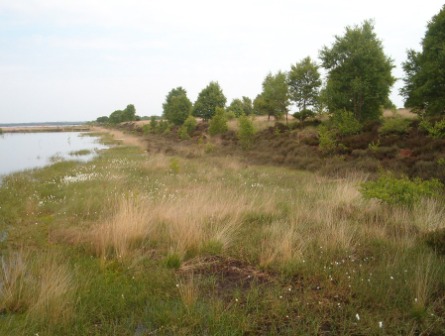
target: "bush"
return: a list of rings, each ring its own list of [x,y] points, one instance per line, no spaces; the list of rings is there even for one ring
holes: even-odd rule
[[[158,123],[157,127],[156,132],[160,134],[166,134],[170,132],[171,130],[171,126],[169,122],[165,120],[160,120]]]
[[[232,120],[236,118],[238,116],[232,111],[230,110],[226,112],[226,116],[227,120]]]
[[[210,135],[214,136],[216,135],[225,133],[228,129],[227,121],[224,108],[218,107],[216,108],[216,112],[215,114],[210,121],[209,126],[209,131]]]
[[[369,199],[373,198],[389,204],[398,204],[411,206],[415,202],[424,197],[435,197],[439,196],[443,185],[438,179],[426,180],[422,180],[418,178],[414,180],[410,180],[408,177],[397,178],[390,175],[384,175],[373,181],[369,181],[362,184],[360,190],[364,198]]]
[[[434,124],[424,119],[420,122],[419,126],[426,131],[427,131],[430,136],[437,139],[444,138],[445,136],[445,119],[438,121],[434,122]]]
[[[400,134],[407,133],[409,129],[410,123],[411,125],[411,120],[400,117],[392,117],[384,119],[382,126],[379,128],[378,132],[381,134],[386,134],[395,133]]]
[[[197,123],[195,118],[191,115],[189,115],[182,125],[179,130],[179,135],[181,138],[182,139],[186,139],[190,138],[190,137],[196,128],[197,127]]]
[[[320,150],[325,153],[328,153],[334,151],[337,147],[336,139],[335,138],[335,134],[329,128],[324,125],[320,125],[318,128],[319,146]]]
[[[241,115],[238,120],[239,126],[238,134],[237,135],[241,145],[243,149],[248,149],[252,144],[255,133],[255,129],[253,124],[251,120],[246,116],[245,115]]]
[[[293,115],[294,118],[299,120],[302,121],[306,120],[307,118],[311,118],[315,116],[315,113],[312,111],[308,109],[304,109],[304,110],[297,112],[296,111]]]
[[[344,136],[356,134],[361,131],[362,127],[361,123],[357,120],[352,112],[343,110],[335,112],[331,119],[332,127],[339,135]]]

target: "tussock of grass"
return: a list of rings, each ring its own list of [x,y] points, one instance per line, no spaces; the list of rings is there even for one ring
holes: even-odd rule
[[[40,319],[54,323],[66,322],[73,317],[73,300],[76,289],[71,273],[67,267],[59,261],[50,258],[41,264],[41,269],[38,280],[36,295],[33,302],[30,307],[29,312],[29,317]]]
[[[71,273],[66,266],[52,257],[32,258],[24,252],[15,252],[1,258],[0,293],[0,311],[8,313],[26,313],[26,316],[32,320],[36,320],[51,321],[51,323],[57,323],[69,320],[72,316],[72,312],[73,304],[72,300],[76,287],[72,278]]]
[[[103,259],[112,258],[116,258],[122,260],[128,257],[132,245],[148,236],[152,230],[153,225],[149,204],[142,200],[124,197],[116,201],[116,202],[110,218],[105,219],[93,227],[88,237],[91,241],[95,253]]]
[[[22,252],[17,252],[2,256],[0,260],[1,264],[0,283],[0,312],[23,312],[30,306],[29,278],[26,259]]]

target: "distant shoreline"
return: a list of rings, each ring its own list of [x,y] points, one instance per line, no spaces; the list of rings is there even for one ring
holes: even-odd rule
[[[23,133],[46,132],[72,132],[89,131],[90,127],[86,125],[80,125],[52,126],[48,126],[36,125],[34,126],[0,126],[1,131],[4,133]]]

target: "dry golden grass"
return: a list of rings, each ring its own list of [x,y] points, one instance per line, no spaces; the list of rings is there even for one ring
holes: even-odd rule
[[[101,127],[91,127],[91,131],[96,132],[107,133],[113,136],[114,140],[126,145],[139,147],[145,151],[147,146],[145,141],[140,138],[141,137],[136,137],[125,133],[115,129],[105,129]]]
[[[147,201],[136,198],[124,197],[116,201],[111,217],[104,220],[93,227],[87,238],[91,243],[96,253],[104,259],[111,257],[115,257],[120,260],[127,258],[129,254],[132,244],[144,239],[149,235],[153,228],[153,218],[150,212],[150,205]]]
[[[268,239],[264,239],[259,258],[259,262],[260,266],[265,267],[276,264],[283,265],[290,262],[302,260],[305,250],[307,247],[307,242],[293,224],[287,226],[286,223],[276,222],[269,228],[264,229]]]
[[[0,312],[4,311],[11,312],[20,312],[26,310],[30,303],[29,282],[28,269],[26,257],[23,252],[15,252],[17,253],[12,253],[7,256],[2,256],[0,262],[1,269],[0,278]]]
[[[53,322],[67,321],[72,315],[72,311],[73,303],[71,299],[76,289],[70,272],[67,267],[59,262],[54,258],[43,257],[31,259],[28,254],[21,251],[2,257],[1,262],[0,287],[0,312],[26,313],[29,318],[34,319],[49,320]]]
[[[418,116],[409,109],[401,108],[394,110],[389,109],[385,109],[383,112],[383,117],[387,118],[388,117],[396,117],[396,116],[408,119],[416,119]]]
[[[431,199],[423,199],[418,203],[415,204],[413,212],[415,225],[422,231],[432,231],[445,228],[445,208],[443,203],[435,199]]]
[[[249,198],[245,194],[237,192],[222,186],[214,186],[207,185],[201,186],[158,204],[153,211],[157,213],[159,222],[165,223],[168,233],[171,246],[176,252],[182,255],[192,249],[199,249],[203,245],[209,241],[217,242],[221,244],[223,249],[229,248],[233,242],[236,233],[242,221],[242,214],[250,210],[254,207],[255,197]]]
[[[72,317],[74,304],[73,299],[76,288],[71,273],[67,267],[53,258],[48,258],[41,266],[38,283],[36,290],[36,295],[33,302],[30,307],[28,315],[33,318],[49,320],[53,322],[60,322],[69,320]]]

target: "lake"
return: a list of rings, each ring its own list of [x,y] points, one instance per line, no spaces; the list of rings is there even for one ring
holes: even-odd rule
[[[92,159],[96,154],[97,150],[108,148],[108,147],[98,142],[98,138],[90,136],[86,133],[80,132],[50,132],[46,133],[5,133],[0,136],[0,176],[27,169],[43,167],[56,161],[65,160],[72,160],[87,161]]]

